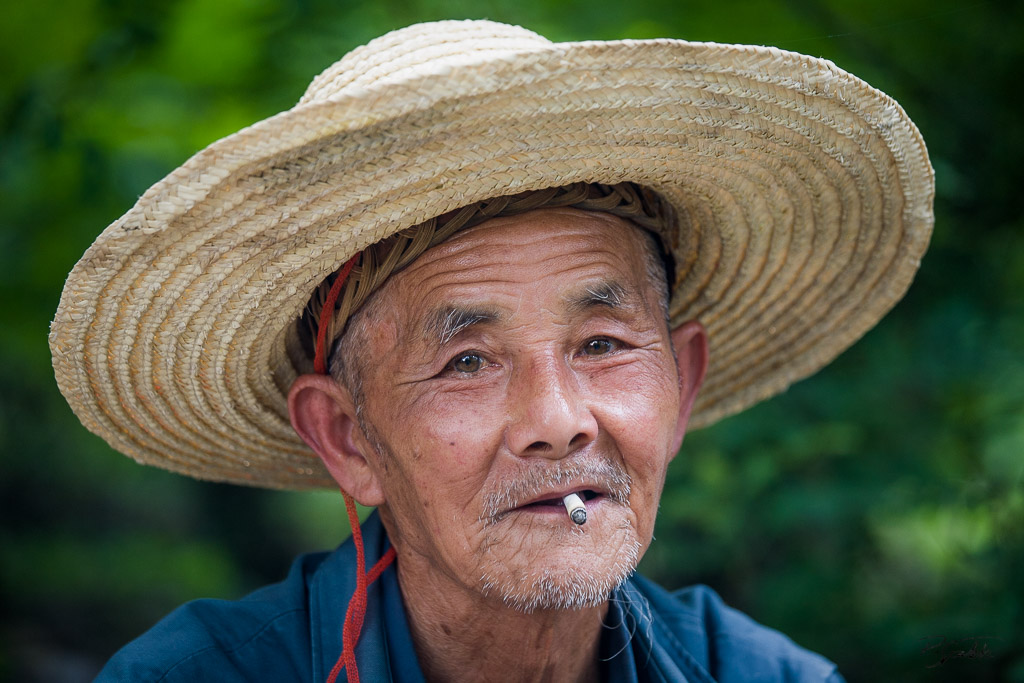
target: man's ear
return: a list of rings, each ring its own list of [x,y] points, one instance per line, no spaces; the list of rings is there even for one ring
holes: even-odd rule
[[[340,487],[362,505],[377,506],[384,502],[383,489],[377,473],[368,460],[374,450],[358,425],[355,403],[349,391],[327,375],[307,374],[299,377],[293,383],[288,396],[288,405],[291,423],[296,432],[317,454]]]
[[[704,379],[708,364],[708,353],[707,334],[703,325],[695,320],[691,320],[672,330],[670,334],[675,350],[680,389],[680,410],[674,438],[673,455],[678,451],[682,443],[691,412],[699,389]]]

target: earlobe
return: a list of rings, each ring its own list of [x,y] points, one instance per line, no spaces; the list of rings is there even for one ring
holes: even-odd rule
[[[297,378],[289,391],[288,400],[289,415],[293,427],[300,437],[320,458],[331,475],[342,489],[364,506],[378,506],[384,502],[383,490],[377,473],[368,459],[372,448],[358,426],[355,404],[349,392],[328,375],[308,374]]]
[[[671,337],[675,350],[680,389],[680,410],[676,429],[674,453],[681,445],[695,400],[706,373],[708,365],[708,346],[706,329],[699,321],[691,320],[672,330]]]

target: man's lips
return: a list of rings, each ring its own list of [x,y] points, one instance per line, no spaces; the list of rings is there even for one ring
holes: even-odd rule
[[[564,513],[564,505],[563,500],[565,496],[574,493],[578,494],[585,503],[603,498],[604,494],[598,490],[586,488],[588,489],[570,489],[560,493],[548,494],[523,504],[513,509],[514,510],[549,507],[561,509]]]
[[[608,503],[615,503],[628,508],[631,479],[622,467],[611,459],[595,458],[570,462],[546,463],[524,469],[513,476],[504,479],[491,491],[484,496],[481,519],[485,525],[497,523],[513,512],[548,515],[560,514],[569,519],[563,499],[574,492],[584,501],[586,508],[599,508]]]

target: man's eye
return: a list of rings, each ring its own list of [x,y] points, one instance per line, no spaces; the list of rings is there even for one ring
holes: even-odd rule
[[[588,340],[583,347],[583,354],[590,356],[600,356],[611,352],[615,349],[615,345],[611,340],[602,338]]]
[[[451,370],[461,373],[475,373],[485,366],[485,361],[479,354],[470,352],[461,354],[450,361],[447,367]]]

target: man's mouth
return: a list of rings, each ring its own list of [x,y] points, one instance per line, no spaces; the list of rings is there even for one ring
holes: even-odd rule
[[[524,513],[546,517],[558,515],[579,525],[587,523],[585,514],[601,514],[599,510],[607,504],[614,503],[628,508],[631,479],[623,468],[610,460],[596,459],[592,461],[556,464],[555,469],[529,468],[505,480],[485,496],[481,520],[486,525],[495,524],[513,513]]]
[[[583,490],[568,491],[522,505],[517,509],[524,510],[522,509],[551,507],[563,511],[564,515],[564,504],[563,500],[566,495],[570,493],[576,493],[586,503],[604,496],[600,492],[590,489],[581,489]]]

